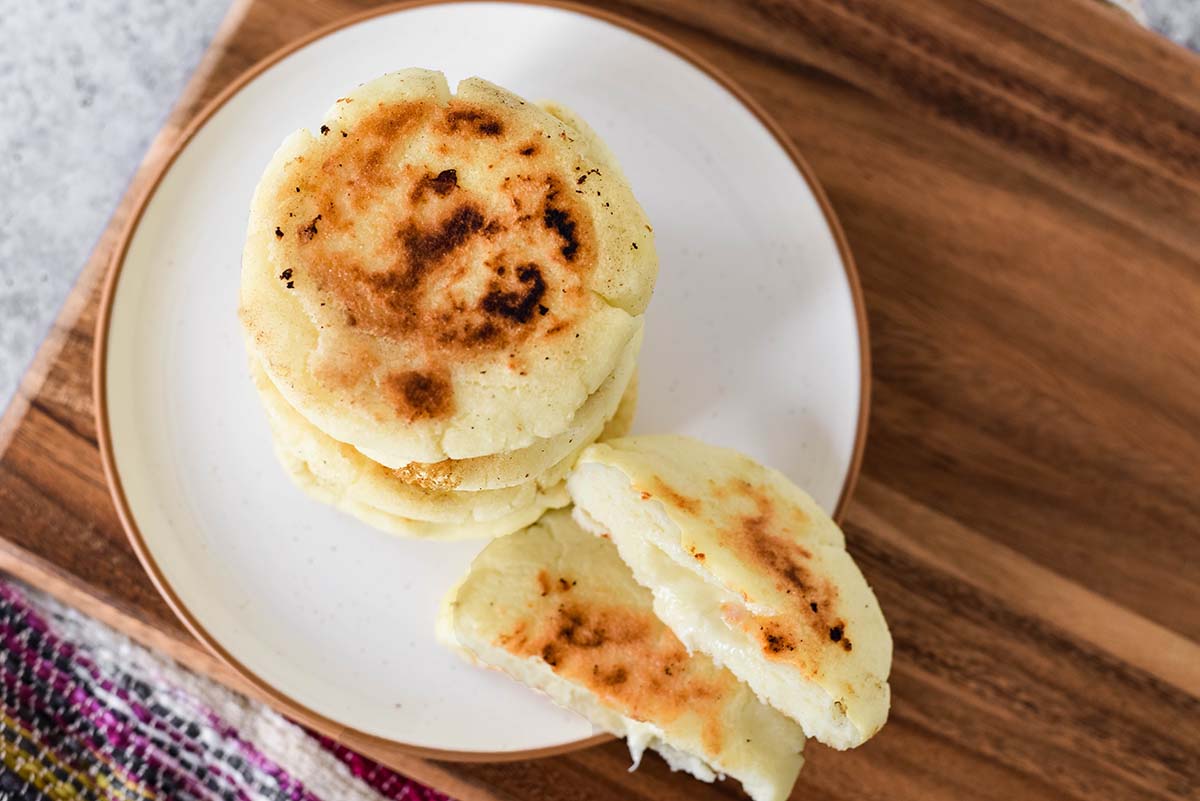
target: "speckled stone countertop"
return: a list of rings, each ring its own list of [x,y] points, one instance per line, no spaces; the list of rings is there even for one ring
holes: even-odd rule
[[[0,408],[5,406],[149,144],[201,56],[228,7],[228,0],[46,0],[11,4],[0,19],[0,207],[0,331]],[[1200,51],[1200,0],[1141,0],[1148,24],[1171,38]]]

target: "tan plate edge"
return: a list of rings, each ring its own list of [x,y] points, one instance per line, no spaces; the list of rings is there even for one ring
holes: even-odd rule
[[[309,44],[342,29],[373,18],[419,7],[481,0],[411,0],[368,10],[322,27],[282,47],[247,70],[218,93],[186,127],[137,202],[115,248],[99,303],[94,345],[93,374],[93,396],[101,461],[116,511],[137,556],[159,593],[193,636],[287,714],[297,717],[321,732],[335,738],[350,732],[361,742],[400,749],[415,756],[448,761],[477,762],[515,761],[568,753],[613,739],[611,735],[601,734],[553,747],[504,753],[457,751],[425,748],[371,735],[341,724],[310,709],[275,689],[234,658],[191,614],[166,581],[144,541],[128,505],[113,456],[106,398],[106,369],[108,332],[117,282],[132,238],[148,205],[163,178],[193,137],[226,102],[262,72]],[[852,294],[858,330],[861,372],[859,409],[854,448],[843,488],[832,516],[841,522],[860,472],[866,439],[870,394],[870,350],[865,306],[858,274],[844,233],[826,195],[809,166],[777,122],[770,118],[762,107],[716,67],[658,31],[613,13],[559,0],[507,0],[513,4],[546,6],[582,14],[617,26],[651,41],[694,65],[728,91],[759,120],[790,157],[818,201],[827,225],[834,236]]]

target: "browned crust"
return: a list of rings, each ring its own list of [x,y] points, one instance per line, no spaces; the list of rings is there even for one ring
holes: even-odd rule
[[[641,492],[641,500],[649,500],[656,497],[661,501],[667,503],[673,507],[695,517],[699,512],[701,505],[700,500],[683,494],[667,484],[659,477],[655,475],[650,488],[654,492],[648,491]]]
[[[454,410],[453,388],[447,371],[444,369],[412,370],[389,374],[383,384],[384,391],[394,407],[402,412],[405,417],[410,420],[431,419],[449,416]]]
[[[414,372],[432,382],[431,365],[475,363],[522,367],[509,356],[529,341],[568,337],[588,308],[587,278],[595,266],[597,248],[590,210],[574,190],[576,172],[563,172],[545,140],[548,135],[506,109],[452,99],[445,106],[428,101],[383,102],[356,122],[315,142],[320,158],[296,157],[272,199],[275,255],[288,266],[279,277],[323,326],[355,330],[358,345],[338,349],[339,370],[325,370],[345,387],[378,381],[371,358],[379,343],[398,345],[415,356]],[[404,390],[418,380],[408,373],[386,377],[381,387],[402,420],[446,418],[455,411],[452,383],[438,384],[436,400]],[[405,149],[416,135],[434,137],[437,144],[416,159]],[[481,169],[480,152],[493,162]]]
[[[836,647],[848,653],[854,647],[845,621],[839,613],[838,587],[813,566],[814,554],[798,542],[795,535],[810,522],[806,513],[797,506],[780,500],[744,479],[733,479],[722,488],[725,495],[746,498],[754,504],[755,513],[740,516],[719,534],[720,544],[772,580],[776,589],[786,597],[784,607],[777,615],[769,617],[748,615],[727,607],[723,611],[726,622],[741,629],[758,642],[765,657],[793,663],[816,678],[823,656]]]
[[[496,645],[519,657],[541,660],[563,678],[591,691],[606,705],[635,720],[668,725],[690,711],[702,720],[701,737],[708,756],[717,757],[726,746],[725,705],[738,686],[733,675],[716,667],[704,656],[690,656],[682,643],[650,610],[592,603],[575,597],[580,579],[566,574],[551,574],[542,569],[529,591],[537,606],[531,604],[533,620],[522,619],[496,639]]]

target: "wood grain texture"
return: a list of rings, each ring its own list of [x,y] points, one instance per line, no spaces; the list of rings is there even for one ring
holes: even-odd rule
[[[879,595],[895,636],[894,710],[885,731],[860,750],[840,755],[813,744],[795,797],[926,799],[1196,798],[1200,793],[1200,206],[1200,60],[1090,0],[752,0],[636,0],[605,5],[672,36],[728,73],[778,119],[811,162],[837,210],[860,268],[872,332],[875,398],[864,470],[846,525],[851,550]],[[89,378],[97,285],[136,195],[196,110],[239,73],[286,42],[368,5],[344,1],[244,0],[234,9],[103,238],[0,428],[0,568],[23,577],[196,668],[245,691],[239,679],[191,642],[141,572],[114,514],[97,457]],[[552,759],[492,765],[439,763],[413,758],[377,742],[348,739],[363,752],[463,799],[704,799],[737,796],[733,785],[704,786],[673,775],[656,759],[631,776],[619,742]]]

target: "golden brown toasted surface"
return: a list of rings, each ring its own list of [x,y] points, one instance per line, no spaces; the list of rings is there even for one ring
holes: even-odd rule
[[[775,614],[748,614],[742,605],[725,604],[721,611],[726,623],[749,634],[769,659],[789,662],[813,679],[821,675],[828,662],[830,648],[853,651],[853,630],[845,615],[838,588],[823,559],[813,552],[825,543],[811,536],[815,517],[786,492],[781,492],[775,477],[743,457],[729,456],[730,465],[715,463],[712,455],[682,454],[688,469],[703,463],[701,474],[687,476],[674,469],[673,459],[656,462],[653,470],[637,474],[630,486],[641,502],[657,501],[690,524],[682,533],[680,544],[689,557],[730,580],[724,583],[749,603],[775,610]],[[760,479],[753,483],[742,474]]]
[[[687,496],[654,474],[641,485],[634,485],[642,502],[656,500],[712,529],[723,551],[740,559],[744,566],[772,584],[780,614],[769,616],[750,616],[730,605],[722,611],[727,622],[754,636],[766,657],[794,662],[813,675],[819,674],[820,656],[832,642],[846,652],[853,649],[846,622],[838,612],[839,589],[822,570],[811,549],[802,544],[812,519],[799,505],[740,477],[707,480],[707,497],[719,503],[719,511],[705,508],[700,496]],[[709,555],[689,537],[684,543],[685,551],[695,560],[704,564]],[[812,636],[797,636],[797,623],[804,623]]]
[[[702,734],[705,748],[711,755],[721,754],[725,735],[721,723],[722,709],[737,682],[728,672],[714,670],[708,661],[693,660],[677,637],[654,616],[648,602],[644,607],[596,602],[577,590],[580,577],[569,572],[541,570],[524,589],[536,614],[530,620],[522,619],[496,639],[496,644],[517,656],[539,658],[562,677],[595,693],[603,702],[635,720],[669,724],[690,709],[706,719]]]
[[[557,676],[593,694],[603,706],[631,719],[653,724],[677,736],[693,737],[711,760],[743,742],[730,734],[730,726],[744,725],[743,709],[753,698],[734,676],[701,654],[689,654],[683,644],[653,612],[651,592],[636,583],[611,542],[582,531],[565,510],[550,512],[525,531],[492,542],[476,559],[456,598],[456,628],[464,645],[481,640],[522,660],[532,660],[548,666]]]
[[[699,499],[687,496],[667,484],[660,477],[655,477],[651,483],[652,492],[643,490],[643,500],[647,500],[657,495],[673,505],[680,510],[692,515],[696,515],[700,507]]]
[[[809,516],[796,504],[787,502],[740,478],[733,478],[722,487],[717,484],[717,492],[752,503],[755,511],[734,516],[733,520],[718,531],[718,540],[721,546],[742,557],[747,564],[773,583],[777,592],[787,599],[785,607],[779,615],[734,621],[746,632],[757,636],[765,655],[771,658],[785,658],[817,672],[821,654],[834,642],[845,652],[853,649],[846,622],[837,611],[840,607],[838,588],[823,571],[800,535],[809,523]],[[808,637],[796,635],[798,622],[803,622],[812,633]],[[704,561],[704,554],[693,552],[693,557]]]
[[[331,108],[317,132],[299,130],[284,141],[267,166],[252,202],[243,262],[239,312],[249,347],[293,406],[322,430],[389,468],[513,452],[565,432],[640,330],[657,271],[652,231],[608,149],[542,108],[478,78],[465,79],[452,94],[441,73],[412,68],[385,75],[355,89]]]
[[[274,201],[277,240],[292,255],[278,280],[303,297],[310,312],[332,325],[341,324],[369,336],[404,345],[424,357],[422,365],[387,375],[382,387],[400,415],[413,420],[447,417],[455,411],[453,383],[438,365],[491,353],[508,354],[528,340],[572,337],[577,318],[588,311],[586,281],[595,264],[595,236],[590,212],[580,203],[581,178],[545,144],[553,134],[534,128],[502,107],[488,108],[454,98],[444,105],[429,101],[382,102],[344,129],[323,128],[318,156],[300,157],[289,182],[278,187]],[[340,369],[326,375],[330,380],[353,383],[376,369],[373,349],[365,345],[358,354],[339,353]],[[421,158],[409,156],[415,142],[420,142]]]
[[[846,549],[843,533],[809,496],[780,474],[743,455],[679,436],[661,435],[610,440],[587,448],[567,484],[576,505],[609,531],[640,581],[682,601],[664,602],[659,612],[695,647],[724,654],[732,670],[752,685],[765,676],[764,665],[793,672],[769,674],[788,679],[758,692],[817,732],[828,733],[838,748],[857,744],[876,731],[886,718],[892,641],[878,603]],[[858,726],[858,733],[846,732],[839,721],[809,703],[814,698],[780,688],[797,682],[813,682]],[[832,729],[819,728],[832,720]]]

